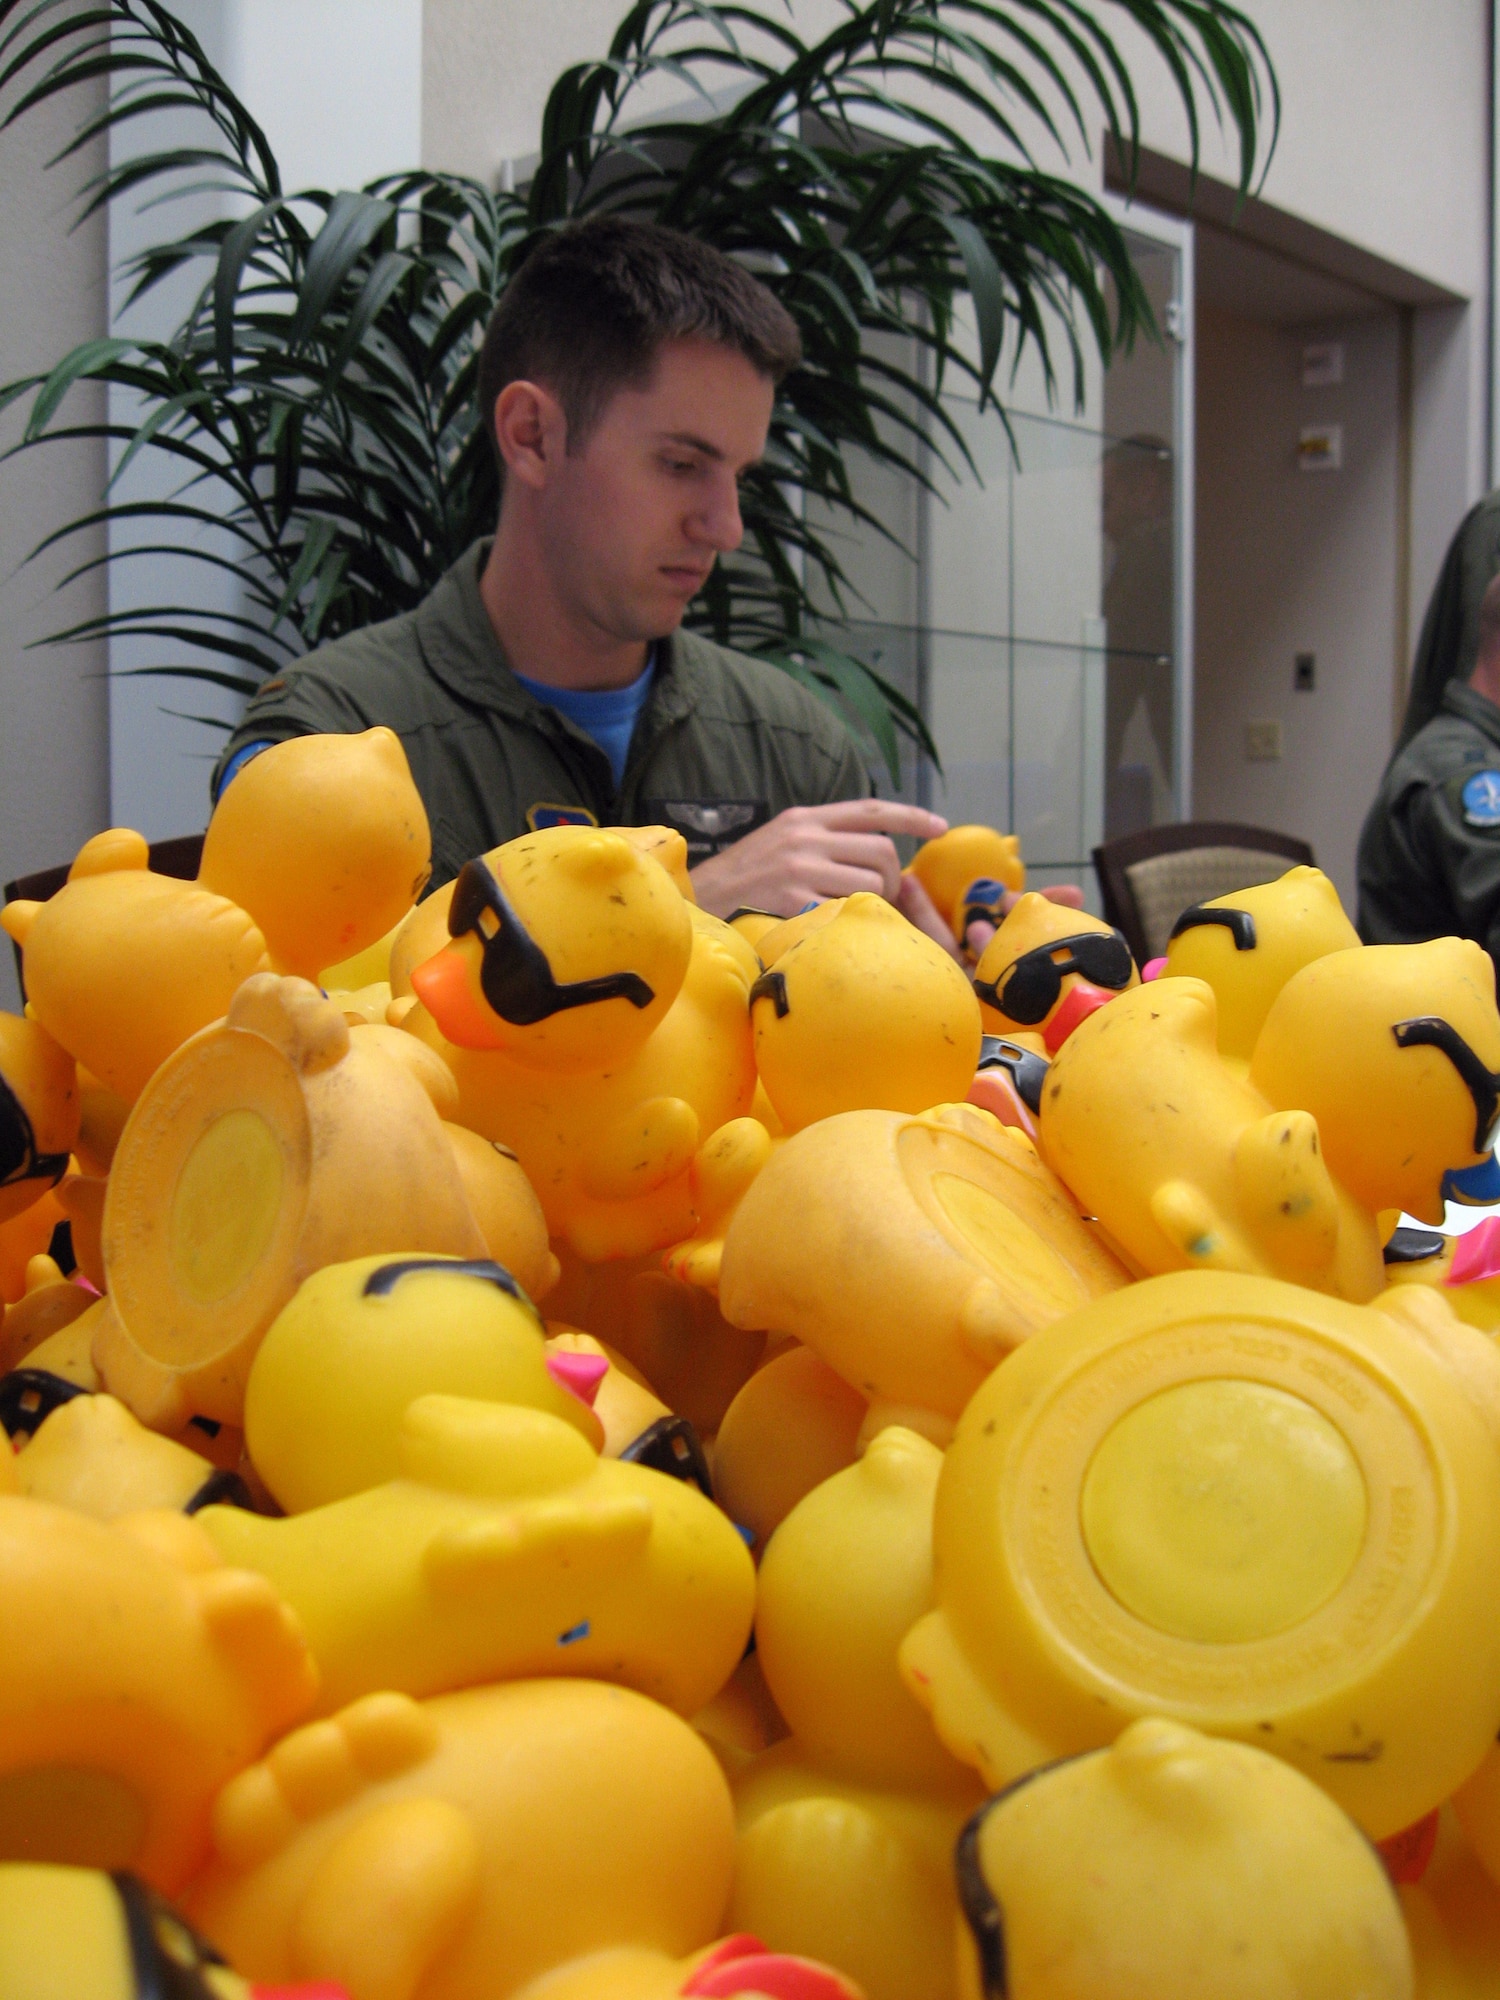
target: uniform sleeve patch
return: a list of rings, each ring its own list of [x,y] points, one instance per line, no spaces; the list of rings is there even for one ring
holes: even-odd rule
[[[694,867],[723,851],[769,820],[769,804],[766,800],[648,799],[641,801],[642,824],[663,824],[682,834],[687,844],[689,867]]]
[[[1459,797],[1465,823],[1472,827],[1488,829],[1500,828],[1500,769],[1487,769],[1472,774],[1464,783]]]
[[[596,826],[600,823],[594,813],[585,807],[538,801],[528,808],[526,817],[529,829],[534,832],[561,826]]]

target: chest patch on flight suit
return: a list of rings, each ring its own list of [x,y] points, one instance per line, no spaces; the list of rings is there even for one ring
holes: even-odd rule
[[[1500,770],[1488,769],[1473,774],[1464,782],[1460,796],[1464,821],[1468,826],[1490,830],[1500,830]]]
[[[643,823],[666,825],[679,832],[686,840],[690,868],[710,858],[767,822],[770,816],[767,800],[720,800],[650,799],[640,802]]]
[[[537,802],[527,810],[527,825],[532,832],[560,826],[597,826],[599,822],[593,812],[586,808],[579,806]]]

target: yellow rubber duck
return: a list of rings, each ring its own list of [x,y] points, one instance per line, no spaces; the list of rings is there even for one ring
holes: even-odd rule
[[[85,1302],[87,1310],[26,1352],[21,1364],[0,1377],[0,1426],[8,1430],[13,1442],[32,1436],[46,1417],[75,1391],[96,1394],[103,1388],[92,1360],[93,1339],[107,1316],[105,1300]]]
[[[564,1243],[559,1246],[562,1277],[545,1304],[548,1317],[590,1333],[628,1362],[670,1410],[690,1422],[702,1438],[714,1437],[734,1397],[764,1359],[767,1343],[764,1331],[738,1329],[724,1320],[712,1291],[683,1282],[663,1267],[676,1253],[653,1252],[634,1258],[585,1263]],[[686,1199],[696,1202],[698,1185],[696,1160]],[[755,1120],[739,1119],[734,1126],[756,1125]],[[761,1141],[770,1149],[763,1127]]]
[[[193,1037],[154,1077],[126,1125],[111,1171],[102,1231],[109,1313],[95,1340],[95,1360],[107,1387],[153,1428],[175,1432],[194,1414],[239,1425],[250,1364],[270,1322],[314,1270],[373,1252],[483,1257],[486,1251],[442,1122],[417,1078],[383,1049],[375,1030],[350,1030],[336,1006],[306,981],[264,973],[243,982],[222,1021]]]
[[[680,2000],[779,2000],[866,2000],[860,1988],[830,1966],[795,1955],[766,1950],[758,1937],[739,1933],[670,1967],[656,1957],[632,1951],[607,1955],[535,1988],[535,2000]]]
[[[1041,1155],[1140,1273],[1197,1268],[1277,1276],[1363,1302],[1375,1296],[1385,1280],[1375,1216],[1335,1179],[1317,1120],[1300,1100],[1284,1111],[1220,1060],[1216,1043],[1216,1001],[1212,988],[1197,979],[1164,978],[1126,992],[1085,1021],[1058,1051],[1042,1086],[1038,1124]],[[1426,1055],[1410,1072],[1412,1086],[1426,1079]]]
[[[730,1921],[765,1938],[772,1946],[835,1963],[875,2000],[953,2000],[952,1942],[957,1916],[951,1864],[954,1840],[984,1795],[978,1781],[944,1749],[899,1677],[896,1652],[907,1629],[933,1602],[931,1523],[942,1454],[913,1432],[890,1427],[876,1437],[861,1460],[830,1478],[797,1504],[771,1538],[759,1571],[756,1624],[758,1664],[792,1735],[750,1762],[734,1781],[739,1845]]]
[[[613,831],[561,827],[496,850],[487,860],[516,877],[514,915],[537,933],[502,927],[485,947],[494,963],[498,937],[523,939],[526,959],[575,997],[529,1024],[505,1025],[505,1046],[495,1045],[499,1022],[472,982],[480,956],[477,934],[466,932],[412,975],[430,1003],[404,1012],[403,1027],[441,1054],[458,1084],[458,1122],[513,1151],[540,1200],[551,1233],[589,1262],[640,1256],[687,1237],[695,1219],[689,1171],[700,1149],[720,1127],[749,1113],[756,1072],[745,998],[760,969],[754,953],[729,927],[683,900],[663,866]],[[505,1003],[524,1014],[552,1003],[544,998]],[[610,984],[636,981],[631,999]],[[554,842],[553,835],[581,835],[584,841]]]
[[[786,1133],[839,1113],[859,1109],[917,1112],[963,1097],[976,1071],[980,1048],[979,1010],[968,981],[954,959],[877,895],[857,894],[841,901],[829,916],[809,912],[760,942],[764,971],[750,992],[756,1062],[764,1089]]]
[[[465,1192],[491,1259],[511,1273],[534,1304],[540,1304],[556,1286],[560,1275],[560,1262],[551,1248],[546,1217],[535,1192],[512,1149],[445,1118],[445,1128]],[[424,1049],[414,1036],[404,1035],[394,1038]]]
[[[64,1049],[33,1019],[0,1012],[0,1226],[26,1211],[64,1177],[79,1132],[80,1104],[76,1065]]]
[[[55,1199],[67,1222],[76,1271],[101,1293],[107,1284],[102,1255],[103,1212],[108,1189],[107,1178],[69,1172],[55,1189]]]
[[[1397,1898],[1375,1854],[1348,1819],[1305,1778],[1255,1749],[1213,1739],[1168,1720],[1142,1719],[1109,1747],[1032,1774],[980,1808],[957,1846],[956,1869],[965,1918],[960,1957],[963,2000],[1335,2000],[1414,2000],[1412,1960]]]
[[[251,1505],[251,1495],[235,1471],[217,1468],[188,1446],[143,1428],[120,1402],[106,1394],[80,1393],[57,1405],[14,1458],[18,1487],[25,1495],[109,1521],[146,1510],[169,1509],[192,1515],[208,1504]]]
[[[258,2000],[254,1991],[166,1901],[129,1873],[19,1861],[0,1864],[0,1990],[8,2000],[160,2000]],[[335,1988],[283,1988],[282,2000],[340,2000]]]
[[[151,872],[147,844],[139,833],[115,828],[89,840],[74,859],[66,885],[46,903],[13,901],[0,910],[0,924],[23,949],[29,1008],[42,1027],[111,1091],[133,1102],[161,1063],[193,1034],[224,1014],[242,981],[269,965],[263,935],[244,909],[208,888]]]
[[[6,1222],[0,1222],[0,1304],[8,1306],[19,1302],[25,1294],[28,1270],[36,1256],[47,1254],[55,1229],[67,1218],[54,1191],[49,1190]]]
[[[979,918],[997,924],[1006,894],[1024,891],[1026,876],[1019,838],[976,823],[955,826],[920,846],[905,872],[919,880],[960,946],[964,944],[970,923]]]
[[[225,1566],[197,1523],[175,1513],[143,1513],[114,1526],[34,1498],[0,1498],[0,1594],[6,1606],[6,1640],[0,1651],[0,1854],[136,1872],[168,1895],[183,1887],[207,1857],[210,1808],[220,1788],[311,1708],[317,1675],[294,1619],[263,1578]]]
[[[832,1978],[793,1987],[749,1938],[711,1945],[731,1883],[734,1825],[726,1785],[710,1753],[688,1725],[639,1694],[586,1681],[531,1680],[419,1701],[378,1692],[291,1736],[223,1792],[214,1815],[215,1857],[188,1897],[186,1910],[241,1970],[266,1983],[317,1977],[339,1981],[359,2000],[526,2000],[559,1994],[571,2000],[664,2000],[677,1995],[787,1994],[787,2000],[840,2000],[852,1990]]]
[[[1331,953],[1356,948],[1360,941],[1330,880],[1317,868],[1299,865],[1272,882],[1211,899],[1184,911],[1174,924],[1161,970],[1165,975],[1200,978],[1216,992],[1218,1051],[1230,1063],[1247,1067],[1271,1005],[1290,978],[1305,965]]]
[[[547,1368],[589,1406],[603,1431],[602,1456],[631,1462],[691,1483],[707,1498],[716,1498],[708,1458],[694,1424],[672,1411],[624,1355],[578,1329],[548,1321]]]
[[[1496,2000],[1500,1993],[1500,1890],[1482,1866],[1450,1805],[1435,1816],[1430,1852],[1419,1870],[1396,1875],[1415,1967],[1417,2000]]]
[[[322,1979],[257,1987],[233,1970],[179,1912],[129,1874],[21,1862],[0,1865],[0,1991],[10,2000],[177,2000],[358,2000],[342,1984]],[[757,1939],[737,1935],[676,1961],[660,1951],[630,1945],[592,1953],[523,1990],[549,2000],[688,2000],[690,1996],[744,1996],[744,2000],[862,2000],[855,1988],[830,1969],[764,1950]],[[375,1971],[359,1963],[360,1993],[402,2000],[413,1966],[386,1956]],[[422,1884],[425,1915],[435,1900],[430,1879]],[[305,1941],[295,1936],[292,1956],[301,1955]],[[342,1960],[347,1953],[335,1942],[329,1952]],[[321,1933],[310,1955],[329,1945]],[[417,1927],[408,1918],[401,1935]]]
[[[1458,1236],[1407,1227],[1397,1229],[1386,1243],[1386,1300],[1407,1287],[1434,1290],[1459,1319],[1489,1335],[1500,1334],[1500,1220],[1490,1218]]]
[[[399,1439],[405,1410],[420,1394],[437,1393],[527,1405],[567,1422],[596,1450],[603,1442],[602,1426],[587,1404],[550,1374],[541,1319],[509,1271],[490,1260],[373,1256],[325,1266],[307,1279],[270,1325],[249,1372],[243,1423],[251,1458],[282,1509],[298,1514],[383,1484],[400,1475]]]
[[[1139,975],[1123,935],[1099,919],[1031,892],[1016,902],[981,955],[973,974],[985,1032],[1015,1041],[1037,1053],[1054,1055],[1079,1023],[1119,993],[1139,985]]]
[[[727,1410],[714,1440],[713,1461],[716,1496],[730,1518],[751,1534],[759,1550],[803,1498],[856,1460],[869,1403],[811,1349],[796,1344],[767,1361],[742,1387]]]
[[[52,1256],[43,1253],[29,1260],[26,1275],[26,1291],[20,1300],[0,1310],[0,1378],[23,1364],[34,1349],[84,1315],[96,1303],[93,1294],[65,1278]]]
[[[1469,939],[1443,938],[1415,945],[1363,947],[1322,956],[1294,975],[1273,1002],[1255,1046],[1249,1080],[1274,1106],[1303,1108],[1316,1118],[1328,1169],[1369,1211],[1404,1210],[1421,1222],[1442,1222],[1446,1197],[1500,1200],[1500,1173],[1492,1159],[1500,1101],[1500,1017],[1495,1002],[1493,961]]]
[[[464,1048],[503,1050],[530,1067],[568,1071],[606,1067],[638,1051],[672,1005],[686,975],[693,934],[688,905],[662,865],[614,829],[562,826],[523,836],[467,864],[456,881],[446,913],[451,942],[411,971],[412,987],[447,1040]]]
[[[74,1150],[79,1170],[90,1177],[104,1178],[107,1174],[131,1107],[128,1101],[108,1088],[82,1065],[77,1070],[80,1111],[79,1131]]]
[[[902,1670],[948,1746],[998,1787],[1055,1758],[1108,1744],[1132,1718],[1155,1714],[1256,1745],[1303,1770],[1377,1840],[1405,1829],[1442,1802],[1482,1759],[1500,1723],[1500,1646],[1483,1581],[1500,1555],[1500,1464],[1494,1430],[1463,1362],[1382,1313],[1269,1279],[1182,1272],[1144,1282],[1085,1308],[1026,1343],[980,1390],[963,1415],[940,1477],[934,1527],[938,1607],[915,1625],[902,1646]]]
[[[979,1109],[958,1103],[913,1116],[890,1111],[849,1111],[807,1127],[783,1144],[737,1207],[724,1242],[719,1304],[730,1323],[790,1334],[813,1350],[871,1403],[865,1435],[887,1422],[905,1423],[942,1443],[981,1381],[1018,1344],[1066,1312],[1127,1283],[1127,1273],[1080,1216],[1071,1198],[1028,1142]]]
[[[1455,1793],[1453,1805],[1464,1834],[1492,1881],[1500,1883],[1500,1751],[1492,1744],[1474,1773]]]
[[[209,822],[199,870],[198,882],[249,912],[265,939],[273,970],[318,981],[322,970],[370,948],[409,913],[430,875],[431,845],[427,818],[398,736],[379,726],[361,733],[296,736],[271,746],[249,761],[222,795]]]
[[[729,1677],[744,1647],[753,1615],[754,1571],[744,1543],[724,1516],[691,1485],[635,1464],[599,1458],[571,1423],[535,1408],[424,1394],[406,1409],[400,1439],[401,1476],[387,1484],[279,1521],[212,1506],[196,1517],[227,1559],[266,1575],[298,1614],[321,1672],[320,1713],[381,1687],[425,1696],[480,1682],[542,1674],[607,1678],[632,1685],[685,1714],[697,1712]]]

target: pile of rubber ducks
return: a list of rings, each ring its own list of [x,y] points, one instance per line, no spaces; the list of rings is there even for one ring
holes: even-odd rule
[[[0,912],[22,955],[26,1012],[0,1020],[0,1786],[0,1993],[8,2000],[228,2000],[249,1994],[356,2000],[1478,2000],[1500,1988],[1500,1222],[1445,1236],[1446,1201],[1499,1199],[1500,1031],[1490,959],[1469,941],[1361,948],[1327,878],[1307,867],[1184,912],[1163,960],[1139,969],[1118,930],[1025,890],[1017,844],[983,827],[954,828],[911,863],[961,947],[981,916],[994,934],[968,967],[872,895],[720,921],[695,906],[682,838],[665,828],[550,827],[491,851],[428,897],[429,829],[396,737],[381,730],[284,742],[247,765],[213,815],[196,882],[154,874],[143,839],[116,829],[86,843],[57,895]]]

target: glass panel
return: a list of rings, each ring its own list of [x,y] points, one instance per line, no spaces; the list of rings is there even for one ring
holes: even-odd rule
[[[952,395],[945,402],[980,473],[947,486],[947,502],[926,502],[920,621],[896,608],[911,588],[908,569],[892,551],[861,548],[865,604],[877,614],[843,632],[842,642],[922,706],[938,749],[942,770],[922,769],[904,746],[900,787],[880,781],[883,793],[926,802],[955,821],[977,820],[1016,831],[1034,881],[1079,880],[1097,908],[1090,853],[1101,840],[1175,818],[1176,384],[1181,352],[1171,334],[1179,255],[1171,249],[1132,237],[1138,268],[1163,334],[1089,377],[1085,412],[1069,421],[1046,407],[1040,383],[1022,378],[1005,418]]]
[[[933,776],[930,801],[951,820],[988,823],[1020,833],[1028,867],[1086,869],[1102,809],[1098,786],[1104,719],[1105,654],[1101,646],[1029,641],[989,635],[864,623],[843,634],[843,643],[915,700],[920,657],[927,658],[927,716],[942,762],[941,776]],[[915,758],[903,753],[901,788],[880,787],[888,796],[917,797]]]
[[[1175,817],[1176,707],[1173,668],[1175,631],[1176,381],[1179,352],[1173,337],[1179,282],[1176,250],[1131,236],[1133,262],[1164,338],[1138,340],[1132,352],[1116,359],[1103,378],[1103,429],[1110,441],[1104,451],[1102,490],[1103,563],[1101,601],[1109,649],[1106,710],[1105,833],[1110,839]]]

